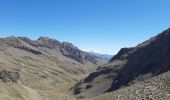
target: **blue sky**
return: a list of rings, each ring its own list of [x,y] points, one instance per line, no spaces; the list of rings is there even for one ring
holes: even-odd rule
[[[100,53],[114,54],[118,52],[120,48],[125,47],[129,47],[134,46],[140,43],[166,29],[170,26],[170,0],[0,0],[0,37],[5,37],[13,35],[16,36],[25,36],[36,40],[40,36],[47,36],[62,41],[66,41],[71,42],[77,46],[81,49],[88,51],[94,51]]]

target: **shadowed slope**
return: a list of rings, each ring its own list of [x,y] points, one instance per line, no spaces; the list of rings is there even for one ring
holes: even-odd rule
[[[99,67],[97,71],[91,74],[76,86],[75,87],[75,94],[78,94],[79,97],[86,96],[92,96],[107,92],[114,91],[118,89],[123,87],[132,85],[132,84],[140,82],[153,77],[154,76],[158,75],[167,71],[170,70],[170,29],[167,29],[167,30],[143,43],[135,47],[131,48],[124,48],[120,50],[118,54],[114,56],[110,62],[103,66]],[[91,85],[91,88],[85,88],[89,85]]]

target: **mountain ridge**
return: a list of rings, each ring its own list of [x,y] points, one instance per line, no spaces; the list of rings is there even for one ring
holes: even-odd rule
[[[130,86],[134,84],[153,77],[163,73],[169,70],[170,70],[170,65],[169,61],[170,57],[170,28],[167,29],[156,36],[140,44],[135,47],[127,48],[122,48],[118,53],[118,54],[113,57],[110,62],[100,67],[97,71],[92,73],[78,84],[75,88],[75,89],[74,93],[79,97],[88,96],[86,97],[91,97],[107,92],[111,92],[119,89],[125,87]]]
[[[59,41],[45,37],[41,37],[36,40],[32,40],[28,38],[24,37],[16,37],[13,36],[5,38],[0,38],[0,81],[1,87],[0,91],[2,95],[0,98],[3,100],[12,100],[9,98],[13,97],[14,100],[28,100],[34,97],[31,96],[42,96],[43,99],[47,98],[48,99],[57,98],[69,97],[68,92],[69,88],[75,84],[80,80],[90,73],[94,71],[100,65],[106,63],[101,58],[83,51],[82,51],[70,43],[60,43]],[[34,91],[32,95],[30,91]],[[62,94],[61,96],[58,94]]]
[[[92,63],[96,63],[97,61],[96,62],[95,58],[102,59],[101,57],[97,56],[81,50],[75,46],[71,43],[67,42],[61,42],[55,39],[51,39],[47,37],[41,37],[36,40],[34,40],[34,41],[26,37],[21,37],[9,36],[11,37],[3,38],[4,41],[4,39],[8,39],[7,43],[11,46],[22,49],[24,49],[33,53],[41,54],[41,52],[39,52],[33,49],[27,48],[27,45],[24,45],[20,42],[24,41],[30,45],[34,47],[45,47],[51,49],[60,49],[60,50],[63,54],[63,55],[71,58],[81,62],[84,63],[83,59],[84,60],[88,60],[92,62]],[[74,54],[78,54],[74,56],[73,56]],[[71,54],[68,53],[71,52]]]

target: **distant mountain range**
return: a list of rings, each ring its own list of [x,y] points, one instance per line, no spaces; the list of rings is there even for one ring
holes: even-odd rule
[[[92,51],[90,52],[88,53],[90,53],[97,56],[102,58],[102,59],[106,61],[110,61],[112,59],[113,55],[105,54],[96,53]]]

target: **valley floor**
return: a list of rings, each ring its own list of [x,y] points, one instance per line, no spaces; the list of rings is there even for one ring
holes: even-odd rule
[[[165,73],[150,79],[140,83],[135,84],[131,86],[124,88],[118,90],[110,93],[102,94],[96,97],[92,98],[85,98],[80,100],[170,100],[170,71]],[[31,88],[20,83],[16,84],[10,83],[4,83],[0,82],[0,92],[1,92],[0,96],[0,100],[78,100],[73,96],[72,96],[67,93],[54,93],[50,95],[44,95],[41,93],[45,91],[38,91]]]

